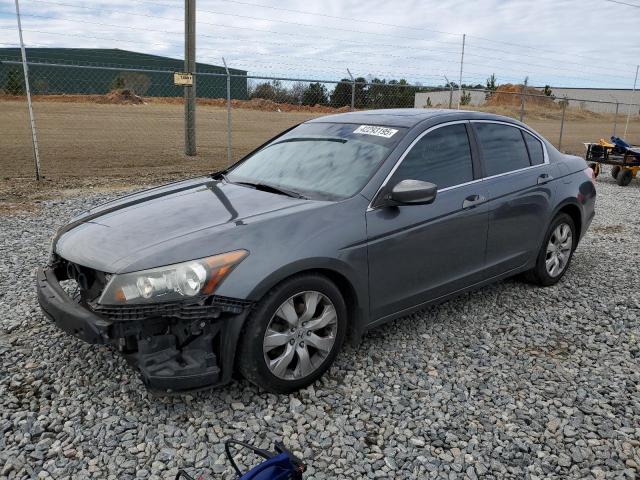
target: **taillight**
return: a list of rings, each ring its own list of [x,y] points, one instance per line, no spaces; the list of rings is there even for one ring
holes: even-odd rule
[[[596,179],[596,175],[594,171],[591,167],[588,167],[584,170],[590,178],[593,184],[595,185]]]

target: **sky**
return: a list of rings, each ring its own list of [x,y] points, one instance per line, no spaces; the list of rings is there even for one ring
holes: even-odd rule
[[[522,83],[526,77],[530,86],[631,88],[640,58],[640,43],[634,36],[640,22],[640,0],[623,0],[627,4],[604,0],[512,0],[438,1],[326,0],[319,2],[296,0],[197,0],[197,61],[221,65],[223,56],[230,67],[248,70],[250,74],[324,80],[348,78],[348,70],[356,77],[401,79],[424,85],[442,85],[446,80],[459,81],[463,34],[466,34],[462,79],[465,84],[483,83],[494,72],[499,83]],[[76,0],[20,0],[25,43],[27,47],[114,48],[184,58],[184,2],[177,0],[98,0],[87,2]],[[0,48],[18,46],[14,0],[0,0]]]

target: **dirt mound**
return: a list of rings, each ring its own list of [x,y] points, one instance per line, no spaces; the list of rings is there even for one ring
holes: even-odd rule
[[[129,89],[119,89],[111,91],[107,94],[102,96],[96,103],[101,103],[116,104],[129,105],[144,104],[143,98],[135,94],[135,92]]]
[[[521,102],[521,95],[523,92],[528,95],[525,98],[525,106],[541,106],[549,108],[561,108],[554,102],[554,98],[549,96],[544,95],[544,91],[531,87],[524,87],[523,85],[505,84],[499,86],[495,92],[486,100],[485,104],[489,106],[520,106]]]

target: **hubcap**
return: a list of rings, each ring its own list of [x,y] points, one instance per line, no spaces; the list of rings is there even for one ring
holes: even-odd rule
[[[330,353],[335,342],[337,327],[337,316],[335,308],[331,301],[323,294],[313,291],[306,291],[294,295],[282,303],[270,320],[264,335],[263,346],[264,359],[270,371],[279,378],[289,380],[302,378],[308,376],[318,368]]]
[[[557,277],[564,271],[568,263],[571,254],[572,244],[572,234],[570,226],[566,223],[562,223],[555,228],[549,240],[546,252],[546,269],[548,274],[552,277]]]

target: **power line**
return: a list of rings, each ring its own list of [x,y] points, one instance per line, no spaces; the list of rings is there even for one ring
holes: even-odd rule
[[[462,33],[437,30],[421,27],[416,27],[400,25],[389,23],[373,21],[351,17],[338,16],[301,10],[267,5],[237,0],[217,0],[222,2],[287,12],[342,20],[361,23],[420,31],[427,31],[449,35],[462,36]],[[547,49],[540,49],[539,47],[520,44],[514,44],[511,42],[505,42],[474,35],[466,35],[469,37],[493,43],[537,50],[558,55],[566,55],[566,53]],[[171,5],[143,0],[130,0],[131,2],[167,6],[173,6]],[[615,0],[605,0],[613,2],[640,8],[640,5],[635,5]],[[593,57],[577,54],[572,55],[591,60],[596,59]],[[204,12],[208,10],[198,10]],[[538,56],[534,58],[544,58]],[[217,12],[208,12],[212,14]]]
[[[314,28],[320,28],[359,33],[415,40],[441,44],[458,45],[457,43],[413,37],[408,37],[374,32],[370,32],[326,26],[312,25],[299,22],[294,22],[278,19],[273,19],[234,14],[209,10],[199,9],[200,12],[264,21],[276,22]],[[175,18],[148,14],[127,12],[111,9],[44,0],[32,0],[33,2],[115,13],[175,21],[182,20]],[[249,6],[254,6],[305,14],[368,23],[368,21],[364,20],[308,12],[280,7],[274,7],[237,0],[219,0],[231,3]],[[555,55],[566,55],[566,53],[559,53],[552,50],[490,39],[480,36],[470,35],[469,37],[483,41],[512,47],[516,46],[522,48],[533,49]],[[292,35],[283,32],[245,27],[230,26],[198,21],[199,24],[228,28],[245,29],[283,35]],[[510,52],[502,49],[493,49],[489,47],[480,47],[484,49],[512,55],[525,56],[530,58],[548,60],[548,57],[544,56]],[[399,28],[408,28],[414,30],[430,31],[443,34],[458,35],[450,32],[412,27],[402,27],[397,25],[380,22],[370,22],[374,24],[382,24]],[[174,5],[152,2],[144,0],[129,0],[136,3],[158,6],[173,7]],[[593,68],[593,65],[587,65],[571,61],[563,60],[563,64],[569,63],[582,67]],[[313,36],[317,38],[328,38],[334,41],[350,42],[346,39],[338,39],[326,37]],[[393,45],[384,45],[396,48],[407,48],[407,46]],[[573,54],[578,57],[591,58],[583,55]],[[572,70],[562,69],[566,71]]]
[[[120,38],[96,36],[80,34],[53,32],[49,32],[40,30],[28,29],[22,31],[47,35],[53,35],[67,37],[75,37],[89,39],[103,40],[113,42],[118,42],[139,45],[140,41],[125,40]],[[340,50],[339,54],[367,55],[379,57],[388,57],[402,59],[412,59],[421,61],[428,60],[434,60],[438,61],[442,59],[431,56],[415,57],[371,52]],[[145,45],[167,46],[181,48],[183,45],[170,43],[155,43],[145,42]],[[261,41],[261,43],[265,43],[277,46],[291,46],[292,44],[288,44],[277,42]],[[199,46],[197,50],[214,50],[223,53],[221,49],[203,47]],[[221,40],[233,40],[228,37],[220,37],[204,36],[207,38],[215,38]],[[443,63],[449,63],[457,65],[457,61],[450,61],[442,60]]]
[[[65,18],[57,18],[33,14],[22,14],[25,16],[50,20],[54,20],[68,22],[77,22],[101,26],[125,29],[139,31],[141,30],[151,32],[175,35],[182,35],[182,32],[174,31],[169,31],[147,28],[141,29],[138,27],[127,25],[120,25],[90,21],[82,19],[75,19],[67,17]],[[220,37],[214,37],[204,34],[200,34],[201,37],[210,38],[222,38]],[[227,27],[224,25],[217,25],[223,27]],[[449,62],[453,64],[457,62]],[[39,31],[42,33],[49,33]],[[343,41],[342,39],[337,41]]]
[[[235,0],[218,0],[221,2],[231,3],[245,6],[256,7],[292,13],[302,14],[326,18],[337,19],[339,20],[363,23],[380,26],[385,26],[397,28],[431,32],[447,35],[458,36],[462,36],[462,33],[451,32],[422,27],[416,27],[400,25],[363,19],[358,19],[350,17],[339,16],[314,12],[308,12],[301,10],[273,6]],[[172,5],[142,0],[130,0],[136,3],[140,3],[165,6],[174,6]],[[217,13],[207,10],[198,10],[207,13]]]
[[[217,23],[198,21],[198,25],[216,26],[214,27],[265,33],[277,35],[282,35],[297,38],[301,37],[312,38],[359,45],[372,46],[371,42],[362,42],[341,38],[296,33],[280,32],[272,30],[249,27],[242,27]],[[134,27],[126,25],[117,25],[90,21],[83,19],[65,17],[61,18],[26,13],[21,16],[60,21],[86,23],[102,26],[135,30],[183,35],[182,32],[169,32],[161,30],[146,28]],[[178,21],[180,19],[149,15],[110,10],[111,12],[124,14],[128,16],[140,16],[150,18],[156,18],[174,21]],[[401,49],[408,49],[415,50],[415,45],[387,44],[376,43],[376,47],[389,47]],[[444,43],[451,44],[451,42],[443,42],[435,40],[422,39],[422,41],[433,43]],[[207,35],[199,34],[201,38]],[[81,7],[84,8],[94,8],[92,7]],[[103,11],[109,11],[109,10],[101,9]],[[1,11],[0,13],[8,13]]]
[[[205,22],[197,22],[203,24],[226,28],[255,31],[278,35],[292,36],[298,38],[300,34],[293,34],[262,29],[258,29],[247,27],[241,27]],[[93,22],[82,19],[62,18],[55,20],[64,21],[72,21],[88,23],[103,26],[118,28],[124,28],[132,30],[140,30],[139,28],[122,25],[117,25],[100,22]],[[361,45],[371,46],[370,42],[360,42],[332,37],[323,37],[315,35],[303,35],[308,38],[319,38],[326,41],[349,43]],[[512,61],[525,65],[543,68],[550,70],[573,72],[573,70],[560,67],[549,67],[545,65],[534,64],[518,61]],[[470,44],[471,49],[476,48],[482,48],[486,50],[514,55],[527,56],[533,58],[542,58],[536,56],[524,54],[524,55],[499,49],[494,49],[490,47],[478,47]],[[145,28],[144,30],[159,33],[164,33],[176,35],[182,35],[182,32],[170,32],[162,30]],[[158,18],[176,21],[177,19],[152,15],[132,13],[131,15],[136,15],[145,17]],[[412,48],[405,45],[382,44],[377,44],[377,46],[385,46],[395,48]],[[121,11],[105,9],[98,9],[91,7],[81,7],[95,10],[106,11],[113,13],[127,13]],[[53,17],[49,17],[32,14],[24,14],[24,16],[30,16],[35,18],[54,19]],[[489,57],[472,53],[471,52],[467,55],[483,58],[493,59],[496,57]],[[33,0],[43,3],[50,3],[67,6],[71,4],[63,4],[59,2],[49,2],[41,0]],[[600,76],[605,75],[609,77],[622,79],[625,77],[609,74],[599,74]],[[564,75],[567,79],[582,80],[586,80],[584,78]],[[485,67],[487,64],[475,64],[467,62],[468,65],[475,65]],[[563,62],[566,63],[571,63],[585,67],[592,68],[592,66],[588,66],[571,62]],[[205,34],[200,34],[201,37],[212,37]],[[430,57],[423,57],[419,60],[422,60]],[[453,61],[443,63],[458,63]],[[443,42],[433,41],[435,43],[441,43]],[[458,52],[448,52],[456,54]]]
[[[632,7],[636,8],[640,8],[640,5],[636,4],[633,4],[617,0],[604,0],[609,2]]]
[[[25,31],[47,35],[53,35],[67,37],[75,37],[138,45],[139,41],[126,40],[119,38],[92,36],[81,34],[51,32],[29,29],[25,29]],[[458,65],[458,62],[442,60],[434,57],[411,57],[379,53],[375,53],[342,51],[338,53],[344,54],[348,53],[356,55],[367,55],[398,58],[405,59],[412,59],[420,61],[434,61],[446,64]],[[593,80],[583,77],[552,73],[556,77],[569,79],[575,81],[591,82]],[[520,82],[519,71],[499,68],[503,78],[505,78],[504,72],[510,72],[514,75],[506,78],[512,78]],[[198,47],[198,51],[212,51],[217,52],[221,55],[227,55],[230,53],[217,48]],[[170,47],[181,48],[182,45],[164,42],[162,43],[147,43],[147,45],[155,45],[163,47]],[[358,65],[377,66],[379,65],[366,62],[344,60],[351,65]],[[477,74],[479,78],[484,75],[488,75],[488,70],[482,73],[467,70],[466,75],[468,80],[470,74]],[[315,56],[313,60],[315,62],[319,60],[329,63],[334,63],[335,59],[329,59]],[[471,62],[467,62],[467,66],[477,66],[483,68],[487,68],[487,64],[482,64]],[[165,60],[151,58],[147,61],[162,65],[164,64]],[[562,70],[544,65],[540,65],[530,64],[549,70]],[[411,68],[407,71],[420,72],[424,71],[426,67],[420,68]],[[270,55],[285,58],[292,58],[291,55],[270,54]],[[119,58],[126,56],[117,52],[113,52],[112,56]],[[610,77],[622,80],[627,80],[623,77],[620,77],[608,74]],[[279,46],[287,46],[288,44],[273,42],[269,42]],[[384,73],[394,75],[389,72],[377,70],[375,71],[380,74]],[[79,57],[78,52],[74,52],[74,58]],[[488,56],[476,55],[483,58],[493,58]],[[88,53],[84,58],[92,58]],[[343,72],[342,69],[335,69],[335,71]],[[227,39],[224,37],[215,37],[221,39]],[[525,64],[525,62],[518,62]]]
[[[371,21],[349,17],[344,17],[312,12],[308,12],[301,10],[270,6],[237,0],[218,0],[218,1],[248,6],[267,8],[275,10],[284,11],[328,18],[333,18],[337,19],[362,23],[367,23],[398,28],[409,29],[419,31],[429,31],[442,34],[451,35],[462,36],[462,33],[450,32],[418,27],[404,26],[387,23]],[[556,55],[566,55],[566,53],[547,49],[541,49],[537,47],[520,44],[514,44],[511,42],[505,42],[474,35],[466,35],[469,37],[489,42],[511,46],[516,46],[555,54]],[[129,0],[136,3],[153,4],[158,5],[158,3],[142,0]],[[595,58],[577,54],[573,55],[592,60]],[[214,11],[200,10],[199,11],[211,13],[219,13]],[[263,19],[266,20],[279,22],[281,20]],[[160,3],[159,5],[172,6]]]
[[[341,49],[338,53],[343,54],[364,55],[388,58],[411,59],[420,61],[431,60],[441,60],[431,55],[425,55],[417,57],[413,56],[395,55],[387,53],[365,52],[360,52]],[[129,41],[113,38],[89,36],[78,34],[58,33],[24,29],[27,31],[44,34],[58,35],[97,39],[135,44],[140,42]],[[575,72],[575,70],[559,67],[552,67],[548,65],[539,64],[524,62],[516,60],[509,60],[509,63],[516,63],[527,66],[538,67],[546,70],[557,71]],[[295,45],[306,45],[298,43],[297,44],[277,42],[272,42],[265,40],[261,40],[261,44],[267,44],[285,47]],[[626,77],[598,72],[599,76],[607,76],[615,79],[626,80]],[[469,56],[487,59],[496,59],[495,56],[491,56],[468,53]],[[171,44],[166,43],[151,43],[151,45],[166,46],[181,48],[183,45]],[[206,38],[212,38],[220,40],[232,40],[235,38],[223,37],[215,37],[207,35],[202,35]],[[486,67],[486,64],[480,64],[467,61],[467,65]],[[567,78],[584,80],[584,77],[567,76],[563,76]],[[454,64],[457,65],[458,61],[442,61],[442,63]],[[436,54],[458,53],[456,52],[442,51]],[[212,50],[211,48],[199,47],[199,50]]]
[[[42,0],[32,0],[41,3],[89,9],[97,11],[106,11],[114,13],[123,13],[116,10],[57,2]],[[216,24],[208,22],[198,22],[199,24],[208,25],[226,28],[231,28],[256,31],[272,34],[281,35],[292,35],[287,33],[270,30],[259,29]],[[470,48],[482,48],[486,50],[512,55],[525,56],[531,58],[548,60],[548,58],[535,55],[511,52],[500,49],[495,49],[488,47],[478,47],[471,44]],[[277,21],[299,25],[314,27],[318,26],[286,21],[222,13],[208,10],[199,10],[202,11],[217,14],[234,16],[242,18],[249,18],[259,20]],[[512,46],[519,46],[525,48],[538,48],[498,41],[477,36],[471,37],[484,41]],[[312,36],[317,38],[333,41],[345,42],[355,44],[361,44],[371,45],[367,42],[357,42],[350,40],[327,37]],[[132,15],[175,21],[179,19],[139,13],[128,13]],[[593,66],[564,60],[564,64],[569,63],[581,67],[580,72],[584,71],[584,67],[593,68]],[[243,5],[260,6],[267,7],[263,5],[231,0],[220,0]],[[310,15],[315,15],[312,13],[304,12],[300,10],[287,9],[279,7],[268,7],[276,10],[293,11]],[[511,63],[519,63],[525,65],[543,68],[549,68],[542,65],[526,63],[518,60],[511,60]],[[171,6],[166,4],[150,2],[143,0],[130,0],[139,3],[158,5]],[[377,46],[386,46],[396,48],[410,48],[405,45],[382,45],[378,44]],[[422,41],[428,41],[432,43],[442,43],[451,44],[451,42],[445,42],[438,40],[432,40],[418,39]],[[602,74],[598,72],[599,76],[605,75],[612,78],[627,78],[621,76],[609,74]],[[471,53],[468,55],[483,58],[493,59],[495,57],[489,57]],[[578,71],[571,69],[555,67],[555,70],[563,70],[569,72]],[[347,17],[340,17],[328,15],[328,17],[336,17],[342,19],[348,19]],[[556,55],[558,54],[550,50],[542,50]],[[357,32],[360,33],[366,33],[377,34],[371,32]],[[387,36],[392,37],[395,35],[381,34]],[[399,26],[391,24],[385,24],[391,26]],[[410,28],[420,30],[414,26]],[[149,31],[158,31],[156,30],[146,29]],[[349,19],[350,20],[358,21],[358,19]],[[115,28],[120,27],[117,25],[113,25]],[[443,32],[437,31],[441,33],[451,33],[449,32]],[[311,38],[310,34],[305,36]],[[416,37],[405,37],[413,39]],[[347,30],[351,32],[354,30]],[[108,26],[108,24],[102,24]]]
[[[209,25],[227,28],[232,28],[244,30],[257,31],[275,35],[284,35],[297,37],[318,38],[326,41],[348,43],[359,45],[371,46],[371,42],[358,42],[350,40],[332,37],[324,37],[308,35],[293,34],[268,30],[217,24],[206,22],[198,22],[205,25]],[[127,28],[131,30],[143,30],[166,34],[182,35],[182,32],[168,32],[163,30],[151,29],[141,29],[134,27],[97,22],[93,22],[82,19],[56,18],[32,14],[25,14],[25,16],[63,21],[74,21],[110,27],[121,28]],[[152,18],[157,18],[175,21],[178,19],[138,13],[133,13],[116,10],[75,5],[59,2],[54,2],[42,0],[33,0],[40,3],[82,8],[86,8],[99,11],[104,11],[114,13],[121,13],[129,15],[135,15]],[[377,54],[369,52],[364,55],[381,56],[395,58],[412,58],[421,61],[429,60],[436,61],[447,64],[457,64],[457,61],[452,61],[442,60],[431,56],[413,57],[399,56],[391,54]],[[539,68],[553,72],[562,71],[571,72],[576,71],[571,69],[524,62],[517,60],[510,60],[511,63],[517,63],[523,65]],[[504,53],[511,55],[527,56],[533,58],[543,58],[537,56],[517,53],[499,49],[494,49],[490,47],[481,47],[470,45],[471,49],[477,48]],[[582,77],[565,75],[554,73],[552,74],[557,77],[563,77],[568,79],[592,82],[592,80]],[[501,60],[494,56],[480,55],[469,51],[468,55],[493,60]],[[406,45],[384,45],[376,44],[376,46],[386,46],[394,48],[415,49],[414,45],[410,47]],[[607,76],[614,79],[627,80],[625,77],[609,74],[599,74],[599,76]],[[485,68],[487,67],[487,63],[479,64],[471,62],[466,62],[467,65],[479,66]],[[422,41],[427,41],[433,43],[451,43],[434,40],[430,40],[422,39]],[[221,39],[227,39],[222,37],[214,37],[202,34],[199,36]],[[269,42],[275,45],[290,46],[290,43],[285,44],[273,42]],[[441,54],[452,53],[457,54],[457,52],[440,51],[435,54]],[[343,53],[351,53],[359,56],[362,52],[350,52],[342,50]],[[178,46],[174,44],[163,43],[155,45],[170,46]],[[503,66],[496,69],[505,72]],[[137,0],[141,3],[152,3],[139,0]],[[583,66],[574,62],[564,62],[579,65]],[[594,68],[590,64],[587,68]],[[136,43],[132,42],[123,41],[126,43]],[[237,2],[243,4],[249,2]],[[40,33],[50,33],[40,31]],[[267,40],[263,43],[269,43]],[[466,71],[467,74],[472,72]]]
[[[336,27],[325,25],[316,25],[279,19],[264,18],[216,11],[203,10],[199,9],[198,12],[204,12],[219,15],[251,20],[266,21],[303,27],[327,29],[351,33],[355,33],[407,40],[422,41],[426,40],[423,38],[390,34],[378,32],[372,32]],[[30,0],[34,3],[40,3],[77,8],[89,9],[96,11],[101,11],[153,18],[175,21],[181,21],[181,19],[154,15],[128,12],[124,12],[120,10],[108,9],[97,7],[56,2],[45,0]],[[457,43],[441,41],[437,41],[438,43],[458,45]],[[199,24],[207,25],[207,22],[198,21]]]

